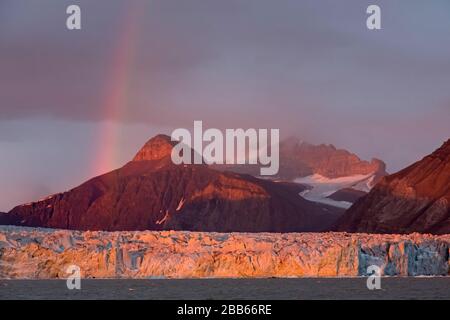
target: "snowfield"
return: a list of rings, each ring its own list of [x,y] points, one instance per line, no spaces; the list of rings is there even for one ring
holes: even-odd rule
[[[438,236],[414,234],[408,235],[380,235],[333,233],[298,233],[282,234],[260,233],[211,233],[170,231],[156,232],[151,231],[135,232],[88,232],[0,226],[0,279],[35,279],[66,278],[68,265],[80,266],[82,278],[211,278],[244,277],[347,277],[367,275],[367,268],[371,265],[379,266],[383,275],[414,276],[441,276],[449,274],[449,251],[450,235]]]
[[[353,204],[345,201],[338,201],[328,198],[331,195],[341,189],[350,188],[361,191],[369,192],[373,186],[372,184],[376,173],[372,173],[367,175],[357,175],[335,178],[328,178],[318,174],[316,174],[305,177],[295,179],[294,182],[305,185],[307,185],[311,188],[300,193],[301,196],[307,200],[347,209]]]

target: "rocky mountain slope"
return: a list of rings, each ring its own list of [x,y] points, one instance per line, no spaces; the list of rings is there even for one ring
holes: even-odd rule
[[[348,208],[360,197],[368,192],[383,176],[387,175],[385,162],[375,158],[370,161],[361,160],[358,156],[346,150],[338,149],[332,145],[314,145],[301,141],[293,136],[280,142],[280,166],[278,175],[271,177],[265,177],[278,181],[292,181],[307,186],[306,190],[302,195],[305,199],[316,202],[343,208]],[[259,175],[259,166],[239,165],[215,165],[214,168],[257,176]]]
[[[329,178],[336,178],[357,175],[365,175],[375,173],[381,176],[386,174],[386,166],[383,161],[374,158],[370,162],[362,160],[356,155],[346,150],[338,149],[332,145],[313,145],[299,140],[295,138],[290,138],[280,143],[280,177],[284,179],[292,179],[317,174]]]
[[[70,265],[79,266],[83,278],[187,278],[236,277],[240,278],[263,277],[300,277],[361,276],[368,275],[368,266],[375,265],[380,267],[382,275],[416,276],[425,275],[449,275],[449,253],[450,236],[412,235],[379,235],[332,233],[296,233],[284,234],[262,233],[207,233],[172,231],[113,232],[88,232],[8,227],[0,227],[0,279],[23,279],[68,278],[67,269]]]
[[[27,226],[87,230],[171,230],[217,231],[226,232],[232,231],[261,232],[317,231],[328,229],[335,221],[342,210],[313,203],[301,198],[298,194],[303,190],[301,186],[285,183],[280,184],[230,172],[222,172],[214,170],[205,165],[173,165],[170,156],[173,145],[168,136],[159,135],[149,140],[132,161],[121,168],[93,179],[69,191],[51,196],[41,201],[19,206],[8,213],[9,224]]]
[[[358,190],[351,188],[343,188],[333,193],[329,196],[327,197],[329,198],[336,201],[342,201],[350,203],[353,203],[363,196],[366,195],[366,192]]]
[[[436,151],[410,166],[392,175],[383,178],[368,195],[358,200],[345,214],[337,224],[337,230],[356,232],[391,233],[400,233],[423,232],[439,234],[450,233],[450,139]]]
[[[375,184],[382,176],[386,175],[386,166],[384,162],[375,158],[370,161],[361,160],[358,156],[343,149],[338,149],[334,146],[330,144],[313,145],[302,141],[295,137],[291,137],[280,142],[280,166],[279,173],[275,178],[279,180],[291,181],[298,178],[309,176],[316,174],[331,179],[359,175],[365,175],[372,174],[376,175]],[[229,170],[240,173],[245,173],[257,176],[259,173],[259,166],[239,165],[221,165],[216,168]]]

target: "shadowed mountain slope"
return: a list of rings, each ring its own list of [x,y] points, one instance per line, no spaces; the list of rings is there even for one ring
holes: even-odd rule
[[[371,191],[368,195],[361,198],[346,212],[337,224],[337,230],[353,232],[394,233],[407,233],[416,232],[442,234],[450,232],[450,139],[436,151],[410,166],[394,174],[384,177]]]

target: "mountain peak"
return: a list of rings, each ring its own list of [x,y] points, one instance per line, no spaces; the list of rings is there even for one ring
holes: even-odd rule
[[[448,140],[444,142],[442,146],[435,151],[431,156],[435,156],[441,158],[442,160],[446,159],[450,161],[450,139],[448,139]]]
[[[159,160],[168,157],[170,157],[173,146],[177,143],[175,141],[171,141],[171,136],[160,134],[155,136],[146,142],[144,146],[140,149],[133,159],[133,161]]]

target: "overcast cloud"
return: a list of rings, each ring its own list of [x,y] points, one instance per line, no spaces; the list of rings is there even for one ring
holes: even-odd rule
[[[193,120],[203,120],[206,126],[223,128],[250,127],[280,128],[283,136],[294,134],[315,143],[331,143],[350,150],[365,158],[378,157],[386,161],[391,172],[410,164],[436,148],[450,135],[450,2],[445,0],[422,1],[418,0],[379,1],[287,0],[197,0],[119,1],[1,0],[0,5],[0,153],[0,188],[10,190],[0,196],[0,209],[6,210],[18,202],[76,185],[83,178],[96,173],[86,169],[92,154],[102,146],[95,138],[101,125],[109,120],[121,128],[119,146],[124,151],[115,159],[117,166],[127,161],[144,141],[159,130],[169,131],[178,127],[192,127]],[[70,4],[78,4],[82,7],[83,30],[71,32],[65,29],[65,8]],[[382,7],[382,31],[370,32],[365,27],[366,7],[376,3]],[[105,99],[119,86],[124,92],[120,105],[111,113]],[[129,56],[117,71],[117,62],[121,55]]]

